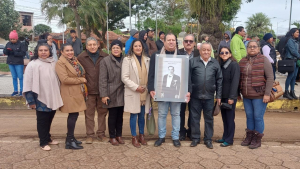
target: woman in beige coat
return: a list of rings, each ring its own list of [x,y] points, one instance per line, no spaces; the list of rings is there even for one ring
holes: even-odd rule
[[[56,67],[56,72],[61,82],[60,87],[61,95],[64,105],[59,109],[64,113],[69,113],[67,124],[68,134],[67,132],[66,144],[65,149],[81,149],[84,147],[80,146],[81,142],[76,140],[74,136],[74,132],[77,119],[79,114],[78,112],[86,110],[86,106],[85,102],[87,94],[85,83],[87,82],[84,76],[85,72],[83,66],[79,63],[77,59],[74,55],[73,47],[69,44],[64,44],[61,51],[62,55],[57,62]]]
[[[145,113],[149,113],[150,97],[148,93],[147,85],[148,81],[148,75],[150,59],[144,53],[144,48],[141,41],[137,39],[133,41],[129,51],[129,55],[124,58],[122,66],[122,80],[125,85],[124,103],[124,111],[130,113],[130,126],[132,137],[132,145],[138,148],[142,146],[138,143],[140,142],[143,145],[148,145],[144,138]],[[136,138],[136,123],[138,117],[139,135],[139,139]]]

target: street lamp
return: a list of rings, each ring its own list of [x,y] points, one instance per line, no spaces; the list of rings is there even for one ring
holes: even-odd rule
[[[285,21],[277,22],[277,30],[276,34],[278,37],[278,23],[284,22],[288,20],[283,20]]]
[[[111,0],[107,1],[106,2],[106,8],[107,20],[106,18],[107,24],[107,33],[106,31],[107,35],[107,51],[109,55],[109,40],[108,27],[108,5],[110,1],[111,3]]]

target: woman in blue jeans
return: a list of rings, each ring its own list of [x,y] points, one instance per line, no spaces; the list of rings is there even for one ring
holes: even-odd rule
[[[273,86],[274,78],[272,65],[268,59],[260,53],[260,47],[259,42],[253,40],[248,43],[247,48],[247,56],[239,62],[240,68],[240,91],[243,97],[244,108],[246,113],[247,121],[246,137],[241,144],[243,146],[249,146],[250,149],[254,149],[261,146],[261,140],[264,135],[263,133],[264,129],[264,115],[266,110],[267,104],[270,99],[270,94]]]
[[[11,96],[22,95],[23,87],[23,78],[24,60],[23,58],[26,54],[26,48],[18,39],[18,34],[15,29],[9,34],[9,40],[10,40],[6,45],[3,51],[6,56],[7,54],[7,63],[9,66],[13,80],[13,83],[14,91],[11,95]],[[19,78],[20,87],[20,91],[18,94],[18,80]]]
[[[294,60],[294,71],[292,72],[288,72],[288,75],[285,84],[285,92],[283,96],[284,97],[290,99],[290,100],[295,99],[297,100],[298,98],[295,94],[294,88],[295,86],[296,78],[298,73],[298,69],[299,69],[296,64],[297,60],[300,59],[300,55],[298,51],[299,47],[298,41],[297,41],[299,37],[299,30],[296,28],[292,28],[286,35],[287,41],[285,47],[285,54],[284,59],[287,60]],[[291,87],[290,90],[291,89],[289,93],[289,86]]]
[[[143,145],[148,145],[144,137],[145,113],[149,113],[150,100],[150,96],[148,92],[147,86],[148,80],[148,75],[150,59],[144,52],[144,47],[142,41],[137,39],[133,41],[131,46],[129,50],[129,55],[124,58],[122,65],[122,80],[125,85],[125,89],[124,100],[125,102],[124,111],[130,113],[130,126],[132,137],[132,143],[134,147],[141,148],[140,142]],[[138,120],[139,132],[139,137],[137,140],[136,127],[136,123]]]

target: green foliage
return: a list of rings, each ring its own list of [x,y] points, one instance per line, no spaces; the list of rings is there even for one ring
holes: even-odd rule
[[[37,24],[39,25],[34,26],[34,34],[36,35],[40,35],[47,32],[51,33],[52,31],[51,27],[47,25],[41,24]]]
[[[167,25],[163,19],[159,19],[158,21],[157,19],[157,24],[159,31],[164,31],[166,33],[175,33],[173,34],[177,35],[181,32],[182,28],[182,24],[180,23],[176,23],[172,25]],[[155,28],[156,24],[156,21],[154,19],[148,18],[143,22],[145,23],[143,23],[145,31],[148,27]]]
[[[271,23],[269,18],[265,14],[261,13],[258,13],[254,14],[250,17],[248,19],[245,23],[246,23],[246,28],[248,35],[252,36],[253,35],[260,35],[264,34],[268,32],[270,32],[269,26],[271,26]]]
[[[113,30],[113,32],[119,35],[122,35],[122,31],[119,29],[115,29],[117,30]]]
[[[0,71],[3,72],[10,72],[10,70],[8,64],[0,63]]]
[[[232,20],[236,15],[238,11],[240,8],[240,6],[242,2],[241,0],[231,0],[227,2],[224,7],[222,14],[222,21],[228,22]]]
[[[18,33],[19,38],[24,37],[22,38],[31,37],[33,33],[33,30],[29,30],[29,31],[26,29],[22,30],[24,31],[20,30],[17,31]]]
[[[300,21],[295,21],[291,24],[297,27],[299,30],[300,28]]]
[[[18,12],[14,10],[14,6],[12,1],[10,0],[1,0],[0,3],[0,37],[5,39],[8,40],[9,38],[9,33],[13,30],[20,30],[21,26],[19,22],[19,17],[20,17]]]

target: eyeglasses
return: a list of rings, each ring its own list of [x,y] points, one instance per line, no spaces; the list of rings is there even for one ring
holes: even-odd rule
[[[191,40],[184,40],[185,43],[193,43],[195,41]]]
[[[248,46],[247,48],[251,49],[255,49],[259,47],[257,46]]]
[[[220,55],[224,55],[224,54],[228,55],[230,53],[228,52],[220,52]]]

